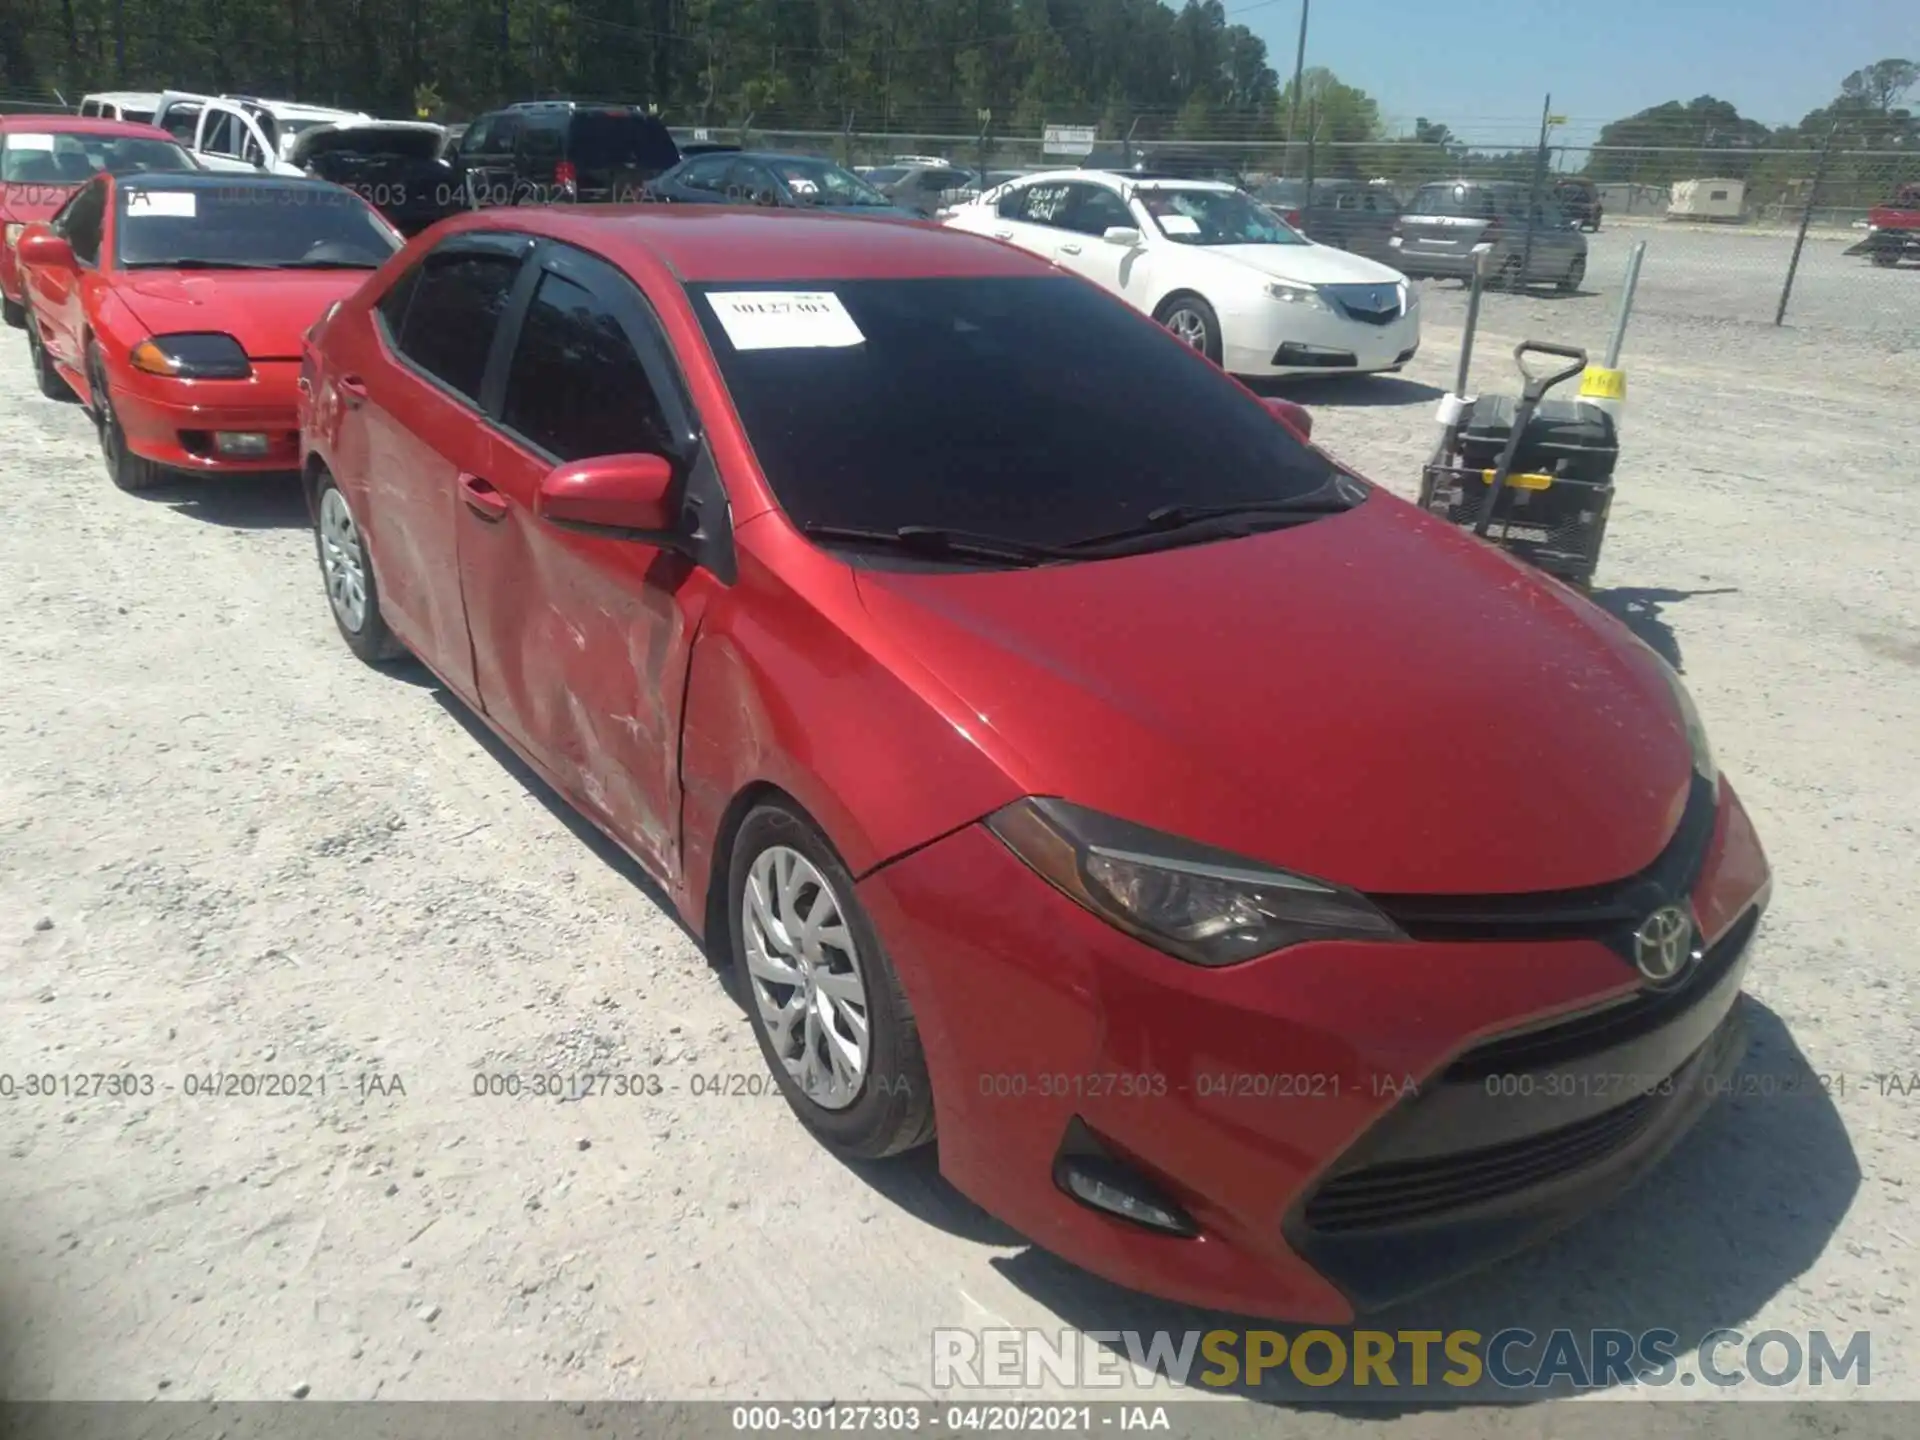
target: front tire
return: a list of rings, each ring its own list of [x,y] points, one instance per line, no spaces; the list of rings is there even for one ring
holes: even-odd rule
[[[1216,313],[1207,301],[1195,294],[1186,293],[1173,296],[1163,303],[1155,318],[1176,337],[1217,365],[1223,362],[1223,344],[1220,326]]]
[[[157,464],[133,453],[128,446],[124,430],[113,407],[109,385],[97,347],[90,345],[88,353],[88,381],[93,401],[92,413],[98,430],[102,456],[109,478],[122,491],[133,493],[151,488],[166,478],[166,472]]]
[[[1586,267],[1586,260],[1584,256],[1576,256],[1570,265],[1567,272],[1556,285],[1562,293],[1572,293],[1578,291],[1584,278]]]
[[[0,296],[0,316],[8,327],[18,329],[24,328],[26,320],[25,304]]]
[[[346,645],[366,664],[377,666],[404,656],[405,649],[388,628],[381,613],[377,585],[362,534],[341,491],[330,474],[321,472],[314,497],[316,552],[332,615]]]
[[[44,348],[37,321],[29,311],[23,311],[30,358],[37,388],[45,398],[64,401],[76,398],[72,389],[60,375],[51,356]]]
[[[770,801],[749,812],[734,841],[728,878],[729,930],[735,974],[762,1054],[796,1117],[831,1151],[846,1159],[879,1159],[914,1149],[933,1138],[934,1120],[931,1087],[918,1030],[899,978],[856,894],[851,875],[830,844],[811,823],[785,804]]]

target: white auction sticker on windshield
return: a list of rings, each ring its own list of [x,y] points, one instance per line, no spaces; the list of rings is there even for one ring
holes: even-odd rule
[[[6,136],[6,148],[19,151],[51,152],[54,148],[54,137],[50,134],[28,133],[16,133]]]
[[[709,292],[706,297],[736,351],[799,348],[842,348],[862,345],[865,338],[837,296],[830,292],[795,292],[749,291],[741,292]]]
[[[1183,214],[1171,214],[1159,217],[1162,228],[1169,235],[1194,235],[1200,233],[1200,224],[1193,218]]]
[[[178,218],[194,218],[196,214],[196,197],[194,193],[183,191],[130,191],[127,198],[127,216],[158,216]]]

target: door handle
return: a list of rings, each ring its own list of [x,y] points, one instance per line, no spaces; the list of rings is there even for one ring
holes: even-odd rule
[[[1061,253],[1072,255],[1077,255],[1081,253],[1081,246],[1076,243],[1068,243],[1059,246]]]
[[[996,229],[993,233],[995,237],[1004,240],[1010,240],[1013,236],[1013,231],[1010,229]]]
[[[463,473],[458,477],[462,498],[470,510],[484,520],[495,522],[505,517],[509,509],[508,499],[483,478],[467,473]]]
[[[368,399],[368,393],[364,383],[358,376],[348,375],[339,378],[336,383],[336,387],[349,405],[357,407]]]

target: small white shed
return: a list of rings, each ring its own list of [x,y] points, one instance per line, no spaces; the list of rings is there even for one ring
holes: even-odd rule
[[[1673,182],[1671,189],[1668,217],[1677,219],[1736,220],[1742,218],[1744,203],[1744,182],[1736,179],[1718,178],[1701,178]]]

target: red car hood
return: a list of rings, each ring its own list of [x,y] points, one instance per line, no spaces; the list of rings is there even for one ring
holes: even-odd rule
[[[234,335],[252,359],[299,359],[301,337],[333,301],[351,296],[372,272],[362,270],[268,271],[154,271],[121,271],[115,291],[152,334],[217,331]]]
[[[862,597],[876,621],[903,639],[968,709],[955,726],[989,726],[1023,769],[1015,783],[1247,856],[1375,893],[1504,893],[1572,888],[1622,879],[1652,863],[1676,828],[1689,788],[1692,751],[1655,655],[1590,602],[1392,497],[1379,493],[1355,510],[1280,532],[1108,561],[1002,572],[857,572]]]
[[[57,211],[76,187],[37,183],[29,184],[8,183],[0,186],[0,218],[7,223],[29,223],[49,218]]]

